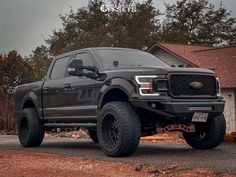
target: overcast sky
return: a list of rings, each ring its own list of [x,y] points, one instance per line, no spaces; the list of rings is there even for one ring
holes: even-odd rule
[[[51,34],[53,29],[57,29],[61,27],[61,22],[58,14],[64,14],[69,12],[70,6],[74,9],[84,6],[88,5],[88,0],[0,0],[0,53],[4,53],[14,49],[24,56],[28,55],[38,46],[44,44],[44,38],[47,38]],[[218,7],[221,1],[225,7],[232,12],[232,16],[236,16],[236,0],[209,0]],[[176,2],[176,0],[153,0],[155,6],[162,11],[164,11],[164,2],[172,4]]]

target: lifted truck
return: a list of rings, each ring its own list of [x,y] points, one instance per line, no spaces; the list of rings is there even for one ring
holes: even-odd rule
[[[36,82],[19,86],[16,90],[15,96],[16,108],[16,113],[18,120],[18,136],[21,144],[25,147],[32,147],[39,146],[43,141],[45,130],[61,127],[84,127],[88,129],[90,136],[94,142],[99,142],[101,149],[109,156],[128,156],[135,152],[139,144],[140,137],[171,131],[181,131],[187,143],[195,149],[210,149],[219,145],[222,141],[224,137],[226,127],[225,120],[223,113],[224,107],[224,101],[220,93],[219,81],[213,71],[207,69],[191,68],[173,68],[169,67],[159,59],[148,53],[139,50],[119,48],[89,48],[68,53],[55,57],[51,64],[46,77],[43,81]]]

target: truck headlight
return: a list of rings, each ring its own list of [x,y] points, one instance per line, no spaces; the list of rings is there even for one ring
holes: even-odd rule
[[[139,86],[139,91],[140,95],[145,96],[160,96],[160,94],[153,91],[153,80],[154,78],[158,78],[158,76],[154,75],[148,75],[144,76],[135,76],[135,79],[137,83]]]

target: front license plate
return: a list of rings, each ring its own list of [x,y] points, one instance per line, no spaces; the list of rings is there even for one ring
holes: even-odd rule
[[[208,113],[205,113],[195,112],[192,119],[192,122],[206,122],[208,117]]]

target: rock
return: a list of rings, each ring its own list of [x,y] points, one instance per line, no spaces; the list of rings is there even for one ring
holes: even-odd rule
[[[143,165],[139,164],[136,165],[134,170],[137,171],[142,171],[143,167]]]

